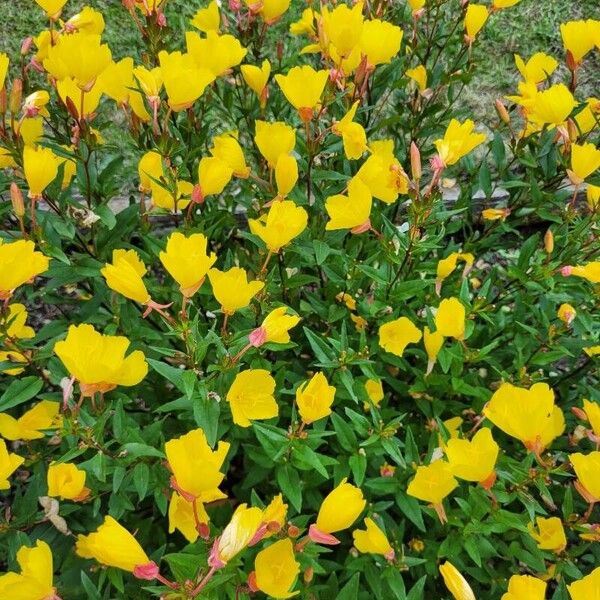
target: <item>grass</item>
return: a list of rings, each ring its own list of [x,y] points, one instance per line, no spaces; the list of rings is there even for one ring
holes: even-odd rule
[[[559,26],[561,22],[582,18],[600,18],[600,3],[596,0],[522,0],[519,5],[492,15],[475,50],[475,57],[479,66],[473,82],[465,92],[463,97],[477,119],[483,119],[493,114],[494,99],[514,91],[518,77],[513,58],[515,52],[526,58],[535,52],[543,50],[560,58],[563,54]],[[36,35],[45,25],[43,13],[33,0],[0,1],[0,51],[8,52],[11,57],[17,57],[22,40],[28,36]],[[120,0],[69,0],[64,14],[75,14],[85,3],[103,12],[107,23],[105,35],[116,59],[132,53],[132,49],[139,49],[138,33],[122,6]],[[169,0],[167,18],[181,43],[188,18],[201,6],[207,3],[203,0]],[[592,95],[600,68],[599,52],[595,52],[593,57],[587,60],[581,74],[581,91],[583,95]]]

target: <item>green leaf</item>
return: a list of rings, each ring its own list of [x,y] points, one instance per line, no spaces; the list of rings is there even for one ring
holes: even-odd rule
[[[360,573],[355,573],[352,577],[346,584],[339,592],[336,597],[336,600],[357,600],[358,598],[359,585],[360,577]]]
[[[407,495],[404,492],[400,491],[396,495],[396,503],[409,520],[414,523],[417,528],[423,532],[427,531],[422,517],[421,508],[417,499]]]
[[[133,479],[135,488],[137,493],[140,500],[144,499],[147,493],[150,476],[150,471],[148,465],[145,463],[139,462],[141,463],[136,464],[133,471]]]
[[[291,503],[297,512],[300,513],[302,508],[302,492],[300,479],[297,471],[291,466],[286,464],[278,468],[276,472],[276,477],[277,483],[283,494]]]
[[[153,447],[146,444],[135,442],[123,444],[123,448],[127,453],[130,458],[136,458],[148,456],[152,457],[163,458],[165,457],[163,453],[159,450]]]
[[[30,376],[12,381],[0,398],[0,413],[28,401],[37,395],[43,386],[43,382],[41,378],[33,376]]]
[[[214,398],[209,397],[203,384],[202,383],[199,393],[195,393],[192,399],[193,413],[195,422],[204,432],[207,438],[208,443],[212,448],[216,444],[218,437],[218,431],[220,412],[220,403]]]

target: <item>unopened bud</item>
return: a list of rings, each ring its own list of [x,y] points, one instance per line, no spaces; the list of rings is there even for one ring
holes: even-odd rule
[[[576,124],[574,120],[572,119],[568,119],[567,122],[567,130],[569,139],[571,142],[575,142],[579,136],[579,132]]]
[[[276,49],[278,61],[281,63],[282,60],[284,55],[284,46],[283,41],[279,40],[277,43]]]
[[[11,113],[15,115],[19,113],[21,108],[22,100],[22,95],[23,85],[21,79],[15,79],[13,82],[10,96],[9,101],[9,109]]]
[[[29,52],[33,44],[33,38],[30,36],[23,40],[20,51],[21,55],[24,56]]]
[[[544,237],[544,246],[545,252],[550,255],[553,251],[554,247],[554,237],[552,232],[551,229],[548,229],[545,234]]]
[[[566,64],[568,68],[571,72],[574,72],[577,68],[578,64],[570,50],[567,50],[566,55]]]
[[[5,115],[7,111],[8,106],[8,102],[6,89],[4,86],[0,91],[0,115]]]
[[[291,538],[297,538],[300,534],[300,530],[297,526],[293,525],[289,525],[287,531],[288,536]]]
[[[413,181],[417,182],[421,179],[422,173],[422,168],[421,164],[420,151],[414,142],[415,141],[411,142],[410,151],[411,170]]]
[[[304,582],[307,584],[311,582],[313,578],[314,574],[314,572],[313,568],[309,566],[305,570],[303,576]]]
[[[588,420],[587,414],[581,408],[577,407],[571,407],[571,412],[578,418],[587,422]]]
[[[25,213],[25,209],[23,196],[21,190],[15,182],[12,182],[10,188],[10,194],[13,210],[18,219],[22,219]]]
[[[497,99],[495,102],[495,107],[498,115],[501,120],[506,124],[510,124],[510,116],[505,106],[501,100]]]

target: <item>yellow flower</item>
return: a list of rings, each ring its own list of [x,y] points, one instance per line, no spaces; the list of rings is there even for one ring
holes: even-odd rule
[[[39,115],[47,117],[49,116],[49,111],[45,108],[50,100],[50,96],[48,92],[44,90],[38,90],[28,95],[25,99],[23,105],[23,116],[26,118],[31,118]]]
[[[138,163],[138,172],[140,180],[140,190],[144,192],[150,192],[152,189],[153,179],[159,179],[164,176],[164,174],[161,155],[157,152],[153,151],[147,151],[141,158]]]
[[[372,197],[369,189],[357,175],[350,180],[348,187],[348,195],[338,194],[328,197],[325,203],[325,207],[330,219],[326,225],[326,231],[345,229],[350,229],[352,233],[360,233],[370,229],[370,216],[372,205]]]
[[[589,356],[592,357],[600,354],[600,345],[596,345],[594,346],[590,346],[583,348],[584,352]]]
[[[477,482],[487,488],[491,487],[495,480],[495,474],[494,469],[499,450],[498,444],[494,441],[490,429],[482,428],[474,435],[471,441],[463,439],[449,439],[445,451],[454,476],[467,481]]]
[[[284,503],[282,494],[281,493],[274,497],[268,506],[263,510],[263,521],[267,527],[267,532],[264,537],[271,537],[275,533],[281,530],[285,522],[288,508],[288,505]]]
[[[406,75],[417,83],[418,88],[420,92],[424,92],[427,87],[427,71],[424,65],[418,65],[417,67],[406,70]]]
[[[42,431],[60,426],[61,418],[59,415],[59,403],[57,402],[42,400],[20,417],[16,419],[6,413],[0,413],[0,435],[8,440],[29,440],[44,438]]]
[[[229,131],[213,138],[213,144],[210,150],[211,155],[219,159],[228,165],[232,170],[234,176],[241,178],[248,178],[251,169],[247,166],[243,152],[237,138],[237,132],[233,131]]]
[[[269,123],[258,119],[255,123],[256,132],[254,140],[261,154],[267,161],[269,167],[274,169],[280,156],[291,153],[294,149],[296,141],[295,130],[288,125],[282,122],[277,122]]]
[[[83,558],[93,559],[106,566],[115,567],[132,573],[138,567],[146,566],[150,561],[143,549],[133,536],[111,516],[106,516],[103,523],[98,527],[96,531],[88,535],[78,535],[75,548],[76,553]]]
[[[413,16],[424,8],[426,3],[426,0],[408,0],[408,3],[412,10]]]
[[[546,383],[535,383],[529,390],[517,387],[509,383],[503,383],[493,395],[483,411],[484,416],[507,434],[521,441],[527,449],[537,454],[541,453],[550,443],[564,431],[565,424],[562,410],[554,404],[554,393]]]
[[[352,532],[355,548],[362,553],[369,553],[382,555],[389,560],[393,560],[395,555],[394,551],[386,535],[376,523],[372,519],[367,517],[363,520],[367,530],[356,530]]]
[[[71,100],[71,105],[75,112],[79,118],[87,117],[94,113],[99,105],[100,99],[103,93],[103,88],[99,85],[95,85],[90,91],[83,94],[83,103],[82,100],[82,93],[75,79],[68,77],[57,82],[57,92],[62,101],[67,105],[67,99]],[[24,122],[29,124],[34,119]],[[20,134],[24,135],[22,130]]]
[[[0,320],[3,324],[7,337],[17,339],[28,339],[34,337],[35,331],[30,327],[25,325],[28,316],[26,307],[22,304],[18,303],[13,303],[8,306],[8,313],[3,316],[0,314]]]
[[[165,442],[165,452],[169,466],[172,472],[176,490],[189,500],[196,498],[203,502],[212,501],[223,496],[218,489],[224,477],[224,473],[220,472],[230,447],[228,442],[219,441],[215,451],[210,448],[203,430],[199,428]]]
[[[456,269],[458,260],[461,260],[465,262],[465,266],[462,275],[463,278],[467,276],[474,262],[474,256],[470,253],[463,253],[453,252],[447,257],[439,261],[437,266],[436,291],[439,296],[442,282]]]
[[[439,156],[444,166],[450,166],[457,162],[486,140],[486,134],[472,133],[475,126],[473,121],[468,119],[462,123],[455,119],[452,119],[446,130],[443,138],[439,139],[434,142]],[[469,8],[480,6],[469,4]]]
[[[206,33],[210,31],[218,32],[219,31],[221,19],[219,11],[219,6],[216,0],[212,0],[206,7],[198,10],[190,21],[191,24],[197,29]]]
[[[345,4],[338,4],[334,10],[330,11],[327,6],[323,6],[322,10],[321,21],[322,33],[326,42],[330,44],[340,58],[347,58],[354,49],[358,46],[361,37],[364,20],[363,13],[363,2],[357,2],[351,9]]]
[[[329,76],[329,71],[325,70],[316,71],[310,66],[307,65],[294,67],[288,71],[287,75],[276,75],[275,79],[289,103],[299,111],[301,118],[305,121],[309,121],[313,115],[313,111],[317,108]]]
[[[81,501],[88,497],[90,490],[85,487],[86,475],[86,471],[79,469],[74,463],[53,463],[49,466],[47,475],[48,495],[52,497],[58,497],[65,500]]]
[[[368,65],[373,67],[382,64],[388,64],[391,60],[399,52],[403,36],[403,32],[401,28],[388,22],[377,19],[365,21],[362,28],[359,45],[361,53],[366,56]]]
[[[570,21],[560,25],[560,30],[565,50],[571,55],[576,65],[580,63],[583,59],[594,47],[598,45],[598,21],[587,19],[589,20]]]
[[[259,4],[260,7],[258,12],[267,24],[272,24],[280,18],[289,8],[291,0],[262,0]],[[249,1],[254,5],[254,0]]]
[[[350,316],[351,319],[355,325],[356,331],[361,332],[361,331],[365,331],[368,325],[368,323],[364,318],[359,315],[356,315],[351,313]]]
[[[255,559],[255,581],[258,589],[272,598],[283,599],[292,597],[300,593],[298,591],[290,592],[300,571],[300,565],[295,559],[292,542],[288,537],[274,543],[259,552]]]
[[[572,600],[596,600],[600,586],[600,567],[596,567],[591,573],[579,580],[567,586],[570,595]]]
[[[194,295],[201,286],[208,271],[216,261],[217,257],[215,253],[207,253],[208,239],[202,234],[193,234],[188,236],[176,231],[170,235],[167,241],[166,250],[160,252],[159,257],[164,267],[179,285],[181,293],[188,298]]]
[[[152,200],[153,206],[167,210],[174,213],[179,212],[189,205],[194,187],[192,183],[186,181],[177,180],[170,182],[169,185],[165,182],[157,183],[151,182]]]
[[[296,205],[293,201],[286,200],[274,202],[269,209],[269,212],[258,219],[249,219],[248,221],[251,232],[259,237],[266,245],[269,251],[276,253],[284,246],[288,244],[295,238],[303,232],[307,225],[308,221],[308,214],[303,208]]]
[[[564,276],[575,276],[583,278],[592,283],[600,283],[600,261],[595,261],[584,264],[586,265],[572,266],[567,266],[562,268],[561,271]]]
[[[591,175],[600,168],[600,150],[595,147],[593,143],[587,143],[583,144],[571,144],[571,169],[567,171],[569,177],[574,185],[579,186]]]
[[[413,343],[417,343],[421,340],[422,334],[420,330],[406,317],[401,317],[398,319],[381,325],[379,329],[379,345],[386,351],[401,357],[407,345]]]
[[[105,22],[102,13],[89,6],[84,6],[80,12],[72,16],[64,25],[64,29],[70,33],[77,32],[89,34],[102,34],[105,27]]]
[[[10,297],[15,289],[47,270],[49,265],[49,258],[45,256],[40,252],[36,251],[34,242],[27,240],[20,240],[10,243],[5,243],[0,238],[0,300],[4,300]]]
[[[125,106],[129,105],[133,111],[142,121],[150,121],[150,115],[146,109],[142,96],[139,92],[134,89],[138,87],[135,81],[134,74],[134,64],[132,58],[126,57],[117,63],[112,62],[99,77],[97,85],[102,91],[120,105]]]
[[[598,210],[600,206],[600,186],[596,186],[588,183],[587,188],[587,201],[589,209],[593,212]]]
[[[150,16],[156,12],[158,12],[158,10],[163,1],[164,0],[134,0],[135,4],[141,11],[145,16]]]
[[[555,127],[564,123],[575,107],[577,103],[569,90],[563,83],[556,84],[545,90],[536,94],[532,102],[531,111],[528,116],[531,121],[540,127],[544,125]]]
[[[29,197],[35,199],[41,198],[44,190],[57,176],[60,159],[48,148],[39,147],[35,149],[29,146],[25,146],[23,153],[23,168],[29,189]]]
[[[145,304],[150,300],[150,296],[142,279],[146,272],[146,267],[135,250],[113,249],[112,263],[107,263],[100,271],[102,275],[105,279],[108,287],[124,296],[141,304]]]
[[[600,99],[593,97],[591,97],[586,100],[585,108],[577,113],[574,118],[575,121],[580,134],[583,135],[587,134],[595,128],[600,120]],[[590,187],[588,184],[588,190]]]
[[[321,372],[317,372],[309,381],[305,382],[298,387],[296,391],[296,402],[298,406],[298,411],[304,423],[309,424],[331,414],[331,406],[333,402],[336,391],[335,387],[329,385],[325,375]]]
[[[464,337],[465,327],[465,308],[458,298],[452,297],[441,301],[436,313],[435,318],[436,331],[446,337],[453,337],[461,341]]]
[[[0,169],[10,168],[12,167],[16,167],[17,165],[12,155],[9,150],[0,147]]]
[[[220,537],[217,539],[209,557],[209,564],[216,568],[222,568],[240,552],[248,546],[257,533],[263,521],[263,511],[256,507],[248,508],[246,503],[242,503],[236,509],[230,521],[223,531]]]
[[[496,209],[490,208],[482,211],[482,218],[485,220],[504,220],[511,214],[511,210],[507,208],[501,209]]]
[[[177,492],[173,492],[170,499],[168,511],[169,527],[169,533],[173,533],[176,529],[179,530],[189,543],[193,543],[198,539],[199,533],[196,524],[196,519],[200,525],[208,526],[209,518],[202,502],[198,501],[194,503],[187,500]],[[195,510],[196,516],[193,515]]]
[[[453,564],[447,561],[439,566],[439,570],[443,578],[445,586],[452,595],[455,600],[476,600],[473,592],[470,586],[466,580]]]
[[[441,505],[444,498],[450,494],[458,485],[451,468],[449,464],[441,460],[437,460],[429,465],[417,467],[415,476],[408,486],[406,494],[435,505]]]
[[[553,57],[541,52],[537,52],[525,63],[521,57],[516,53],[514,57],[516,65],[525,82],[529,82],[534,84],[538,84],[544,81],[555,71],[558,66],[558,61]]]
[[[583,402],[583,409],[592,428],[593,432],[596,436],[600,437],[600,404],[584,399]],[[0,434],[2,433],[0,430]]]
[[[229,164],[216,157],[213,156],[209,157],[203,157],[200,161],[198,168],[198,178],[201,196],[202,200],[211,195],[217,195],[221,193],[232,178],[233,171]]]
[[[263,321],[260,327],[255,330],[250,334],[249,339],[251,345],[257,347],[269,342],[273,343],[286,344],[290,342],[289,330],[297,325],[300,321],[300,317],[287,314],[288,306],[281,306],[271,311]]]
[[[46,13],[51,19],[56,19],[59,17],[62,10],[67,1],[68,0],[34,0]]]
[[[224,272],[213,268],[208,271],[208,277],[212,286],[214,296],[220,304],[222,309],[225,314],[232,315],[238,310],[247,306],[255,295],[264,287],[263,281],[248,281],[247,277],[247,273],[243,268],[233,267],[229,270]]]
[[[469,44],[472,44],[479,32],[487,21],[489,14],[487,6],[479,4],[469,4],[465,14],[464,24],[466,35],[466,39]]]
[[[291,24],[289,30],[292,35],[300,35],[304,34],[313,35],[315,34],[315,22],[319,16],[317,12],[310,8],[305,8],[302,12],[301,18]]]
[[[201,38],[196,32],[186,32],[186,44],[189,55],[193,58],[197,67],[202,71],[206,70],[215,78],[223,75],[230,71],[232,67],[239,65],[246,55],[247,51],[240,43],[236,37],[228,34],[220,35],[215,31],[208,31],[206,38]]]
[[[19,352],[10,350],[12,351],[0,351],[0,362],[9,362],[14,363],[25,364],[29,362],[26,356]],[[10,368],[3,371],[1,373],[6,375],[13,376],[19,375],[24,372],[24,368],[18,367]]]
[[[267,92],[267,85],[271,70],[271,66],[269,61],[266,59],[262,62],[260,67],[253,65],[242,65],[240,69],[244,80],[248,86],[252,89],[259,99],[260,105],[263,109],[266,105],[268,93]]]
[[[519,3],[522,0],[493,0],[492,5],[494,9],[501,9],[511,7]]]
[[[8,479],[17,468],[23,463],[25,459],[17,454],[11,453],[7,450],[6,442],[2,439],[0,439],[0,490],[6,490],[10,488],[10,484]]]
[[[291,155],[283,154],[278,158],[275,170],[275,176],[278,194],[278,198],[283,199],[292,191],[296,184],[298,179],[298,167],[296,159]]]
[[[316,523],[310,526],[309,535],[314,542],[326,544],[337,544],[340,542],[332,534],[348,528],[355,522],[366,506],[366,502],[360,489],[351,484],[350,485],[345,477],[323,500],[318,513]]]
[[[591,503],[600,502],[600,451],[593,451],[586,455],[579,453],[570,454],[570,461],[573,466],[577,479],[576,486],[578,490],[587,501]]]
[[[353,122],[360,101],[356,101],[341,120],[333,124],[332,129],[333,133],[342,137],[345,155],[349,159],[358,159],[368,150],[366,133],[363,127],[358,123]]]
[[[436,362],[439,353],[444,343],[444,336],[439,331],[431,332],[427,326],[423,330],[423,339],[425,348],[428,358],[428,363],[426,372],[426,376],[430,374]]]
[[[141,90],[150,100],[157,100],[160,92],[163,85],[162,72],[160,67],[156,67],[150,70],[140,66],[134,68],[133,74]]]
[[[394,155],[394,140],[378,140],[370,144],[369,148],[371,154],[358,171],[357,176],[369,189],[372,195],[377,199],[389,204],[393,203],[397,198],[399,194],[404,194],[408,192],[408,178],[401,165]]]
[[[9,62],[9,56],[5,53],[0,53],[0,91],[4,88],[5,81],[8,70]]]
[[[215,75],[206,68],[199,68],[193,56],[176,51],[170,54],[162,50],[159,54],[160,71],[161,77],[167,93],[169,105],[175,113],[191,107],[196,100],[201,97],[206,87],[215,80]]]
[[[503,595],[501,600],[544,600],[547,584],[543,581],[532,576],[526,575],[514,575],[509,579],[508,586],[508,592]]]
[[[230,404],[234,423],[242,427],[249,427],[252,420],[259,420],[268,419],[278,416],[280,411],[273,395],[275,388],[275,381],[268,371],[263,369],[250,369],[237,374],[227,394],[226,399]]]
[[[562,321],[568,325],[570,325],[575,318],[577,314],[575,308],[570,305],[565,303],[560,306],[557,312],[557,317]]]
[[[550,550],[556,553],[560,553],[565,549],[567,542],[561,518],[555,517],[548,518],[536,517],[537,531],[532,523],[528,524],[528,530],[530,534],[537,543],[538,548],[542,550]]]
[[[12,600],[45,600],[57,598],[53,584],[53,560],[50,548],[43,540],[37,540],[34,547],[21,546],[17,552],[16,558],[21,570],[21,573],[9,572],[0,577],[0,597]]]
[[[384,394],[383,385],[381,381],[382,380],[368,379],[364,385],[365,390],[370,400],[374,406],[378,407],[384,398]],[[369,410],[370,406],[368,402],[364,402],[364,410]]]
[[[44,68],[57,80],[72,78],[82,92],[88,92],[94,84],[99,75],[111,64],[112,60],[111,52],[107,44],[102,44],[100,34],[75,33],[73,34],[60,36],[57,42],[48,48],[48,55],[43,62]]]
[[[82,394],[86,396],[92,396],[97,392],[103,393],[115,389],[117,385],[130,386],[136,385],[146,376],[148,368],[143,351],[137,350],[125,357],[130,342],[126,337],[118,336],[104,335],[96,331],[92,325],[86,324],[70,325],[65,339],[56,343],[53,350],[61,360],[69,373],[80,383]]]

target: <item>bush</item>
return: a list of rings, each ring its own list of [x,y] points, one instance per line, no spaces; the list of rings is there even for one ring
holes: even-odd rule
[[[600,40],[600,21],[570,21],[560,26],[565,55],[514,57],[520,78],[512,96],[496,101],[497,118],[476,126],[460,98],[476,69],[472,50],[496,16],[520,0],[496,0],[490,5],[444,0],[305,5],[284,0],[203,5],[189,23],[168,0],[123,0],[120,19],[129,19],[140,45],[119,58],[103,40],[105,18],[92,6],[72,15],[64,0],[38,0],[49,27],[23,43],[20,56],[0,55],[0,212],[4,224],[0,246],[0,498],[3,505],[0,546],[8,573],[0,577],[1,598],[238,598],[248,596],[359,599],[479,598],[589,600],[600,588],[598,508],[600,500],[599,307],[600,101],[582,97],[577,84]]]

